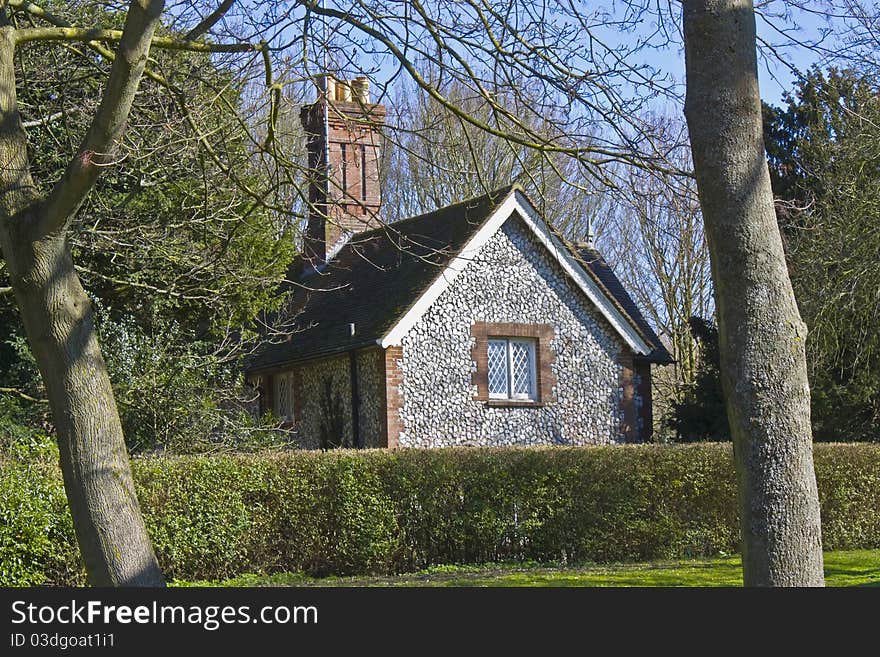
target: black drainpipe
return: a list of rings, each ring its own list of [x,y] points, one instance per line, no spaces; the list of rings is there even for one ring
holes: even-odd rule
[[[359,405],[358,368],[356,355],[354,351],[350,351],[349,355],[351,383],[351,392],[352,427],[353,443],[356,448],[363,448],[359,424]]]

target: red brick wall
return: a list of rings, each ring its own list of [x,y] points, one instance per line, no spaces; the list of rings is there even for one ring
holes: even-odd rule
[[[311,205],[303,249],[307,257],[323,261],[327,250],[333,247],[344,231],[354,233],[378,226],[381,203],[379,168],[381,146],[381,128],[384,123],[386,111],[383,105],[365,105],[355,102],[334,101],[330,103],[328,113],[330,199],[326,198],[324,187],[324,104],[322,100],[301,109],[301,120],[308,137],[309,167],[312,172],[309,195]]]
[[[634,367],[632,353],[624,352],[620,357],[621,372],[620,387],[621,391],[620,402],[621,420],[620,431],[625,442],[635,442],[639,440],[635,399],[636,390],[634,378]]]
[[[621,357],[622,372],[620,385],[622,392],[620,401],[621,421],[621,432],[626,442],[645,442],[651,440],[653,432],[652,386],[650,364],[642,361],[634,362],[632,355],[628,353]],[[640,399],[641,405],[636,406],[636,396]]]
[[[260,404],[262,413],[266,413],[274,411],[274,377],[272,373],[263,375],[262,379],[261,400],[261,404]]]
[[[302,393],[302,385],[301,368],[296,365],[293,369],[293,398],[294,424],[298,426],[300,424],[302,416],[302,402],[303,398]]]
[[[642,441],[650,441],[653,436],[652,382],[651,373],[651,367],[650,363],[644,362],[637,362],[635,368],[635,372],[639,378],[639,382],[637,388],[637,392],[641,399],[641,406],[639,410],[639,417],[641,421],[642,428],[639,438]]]
[[[399,388],[402,381],[402,373],[399,366],[399,362],[403,356],[403,346],[393,346],[385,349],[385,404],[387,411],[385,433],[385,445],[389,448],[399,448],[399,438],[402,428],[400,416],[401,402],[402,402]]]

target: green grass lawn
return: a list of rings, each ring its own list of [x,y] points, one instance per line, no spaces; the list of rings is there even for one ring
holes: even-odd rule
[[[521,587],[624,586],[657,587],[742,586],[740,557],[735,557],[642,563],[593,565],[556,567],[543,565],[497,564],[482,566],[458,566],[438,567],[417,573],[394,576],[311,578],[300,574],[284,573],[272,575],[246,575],[219,582],[174,582],[179,586],[448,586]],[[827,586],[880,586],[880,550],[825,552],[825,572]]]

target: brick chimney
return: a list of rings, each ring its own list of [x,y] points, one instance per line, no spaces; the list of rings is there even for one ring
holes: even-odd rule
[[[385,106],[369,103],[368,79],[361,76],[350,81],[338,80],[328,74],[318,78],[318,100],[301,109],[301,121],[306,133],[310,175],[308,220],[303,242],[303,255],[312,266],[323,264],[338,246],[355,233],[378,226],[381,201],[379,174],[381,131],[386,115]]]

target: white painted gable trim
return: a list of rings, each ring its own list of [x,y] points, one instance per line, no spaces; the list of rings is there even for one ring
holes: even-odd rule
[[[437,299],[472,261],[478,252],[512,215],[516,211],[535,236],[548,250],[557,262],[583,292],[595,305],[606,319],[630,347],[639,354],[647,355],[651,349],[603,291],[586,275],[565,246],[554,236],[527,197],[520,190],[512,190],[505,200],[499,205],[491,216],[423,294],[378,343],[382,347],[399,346],[403,338]]]

